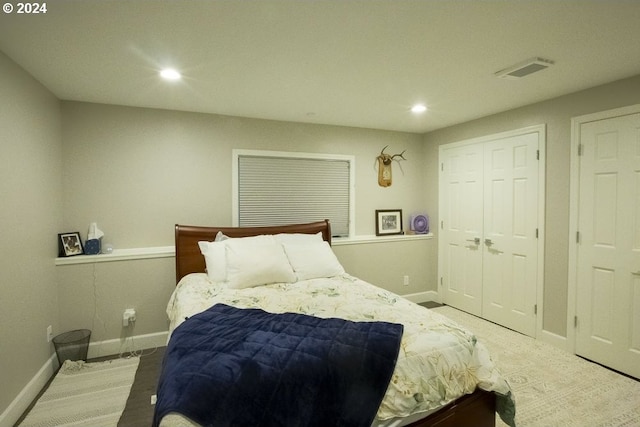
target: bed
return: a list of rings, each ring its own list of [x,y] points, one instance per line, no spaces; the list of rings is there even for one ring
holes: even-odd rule
[[[508,425],[514,425],[515,405],[509,386],[494,365],[485,347],[468,331],[443,316],[350,275],[344,271],[330,249],[331,231],[328,220],[313,223],[272,227],[208,227],[176,225],[175,229],[177,286],[168,304],[167,311],[170,321],[169,349],[186,323],[215,307],[230,307],[250,314],[255,310],[276,316],[291,313],[327,320],[336,318],[347,322],[398,325],[404,326],[392,375],[371,425],[377,427],[477,426],[495,426],[496,411]],[[265,275],[248,274],[265,254],[247,257],[247,242],[265,237],[278,242],[289,261],[293,276]],[[176,410],[159,414],[156,406],[156,422],[162,427],[201,426]],[[210,252],[214,248],[226,247],[226,276],[219,276],[220,253]],[[270,277],[266,283],[260,283],[261,277]],[[158,400],[162,398],[162,391],[159,385]]]

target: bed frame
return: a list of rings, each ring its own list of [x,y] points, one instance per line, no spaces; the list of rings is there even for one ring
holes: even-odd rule
[[[320,232],[323,239],[331,244],[331,228],[328,220],[310,223],[280,226],[256,227],[206,227],[175,224],[176,276],[176,285],[186,274],[205,272],[205,262],[198,245],[198,241],[214,241],[218,232],[222,232],[226,236],[234,238],[241,237],[246,237],[264,234],[293,233],[316,234]]]
[[[296,233],[315,234],[321,232],[324,240],[331,243],[331,230],[329,221],[325,220],[311,223],[281,226],[259,227],[206,227],[175,224],[176,272],[176,283],[187,274],[205,272],[205,262],[198,245],[198,241],[213,241],[219,231],[229,237],[247,237],[263,234]],[[410,424],[406,427],[495,427],[495,394],[477,389],[474,393],[459,398],[427,417]]]

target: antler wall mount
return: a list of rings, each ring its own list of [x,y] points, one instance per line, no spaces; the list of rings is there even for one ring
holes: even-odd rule
[[[398,157],[404,160],[408,160],[403,156],[406,150],[404,150],[398,154],[388,154],[383,151],[389,146],[387,145],[381,150],[380,154],[376,157],[378,165],[378,184],[383,187],[387,187],[391,186],[392,182],[392,161],[400,161],[395,159]]]

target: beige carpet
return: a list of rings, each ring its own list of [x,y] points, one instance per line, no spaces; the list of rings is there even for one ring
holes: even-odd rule
[[[132,385],[139,362],[139,358],[135,357],[127,359],[116,359],[103,362],[87,363],[66,361],[61,368],[45,392],[39,399],[19,427],[34,427],[75,426],[107,427],[116,426],[124,408]]]
[[[525,336],[450,307],[440,307],[433,310],[450,318],[475,333],[479,340],[485,343],[496,363],[512,387],[516,401],[516,422],[519,427],[547,426],[578,427],[605,426],[640,426],[640,382],[616,373],[547,344]],[[505,426],[498,417],[497,426]]]

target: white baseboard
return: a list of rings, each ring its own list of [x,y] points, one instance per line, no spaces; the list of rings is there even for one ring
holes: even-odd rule
[[[432,301],[438,301],[438,292],[434,291],[426,291],[417,293],[402,295],[404,298],[409,300],[415,303],[420,303]]]
[[[552,345],[557,348],[570,353],[573,353],[569,347],[567,338],[551,332],[546,330],[542,330],[538,338],[540,340],[547,343]]]
[[[162,332],[108,340],[90,343],[87,358],[89,359],[106,356],[121,354],[127,354],[144,349],[166,346],[168,337],[168,331]]]
[[[54,374],[59,366],[55,352],[44,364],[36,374],[23,389],[0,416],[0,427],[12,427],[18,420]]]
[[[0,427],[12,427],[22,415],[36,397],[55,373],[59,366],[56,354],[54,352],[41,368],[0,416]],[[88,359],[112,355],[125,354],[145,349],[166,346],[168,337],[168,332],[162,332],[108,340],[90,343],[87,357]]]

